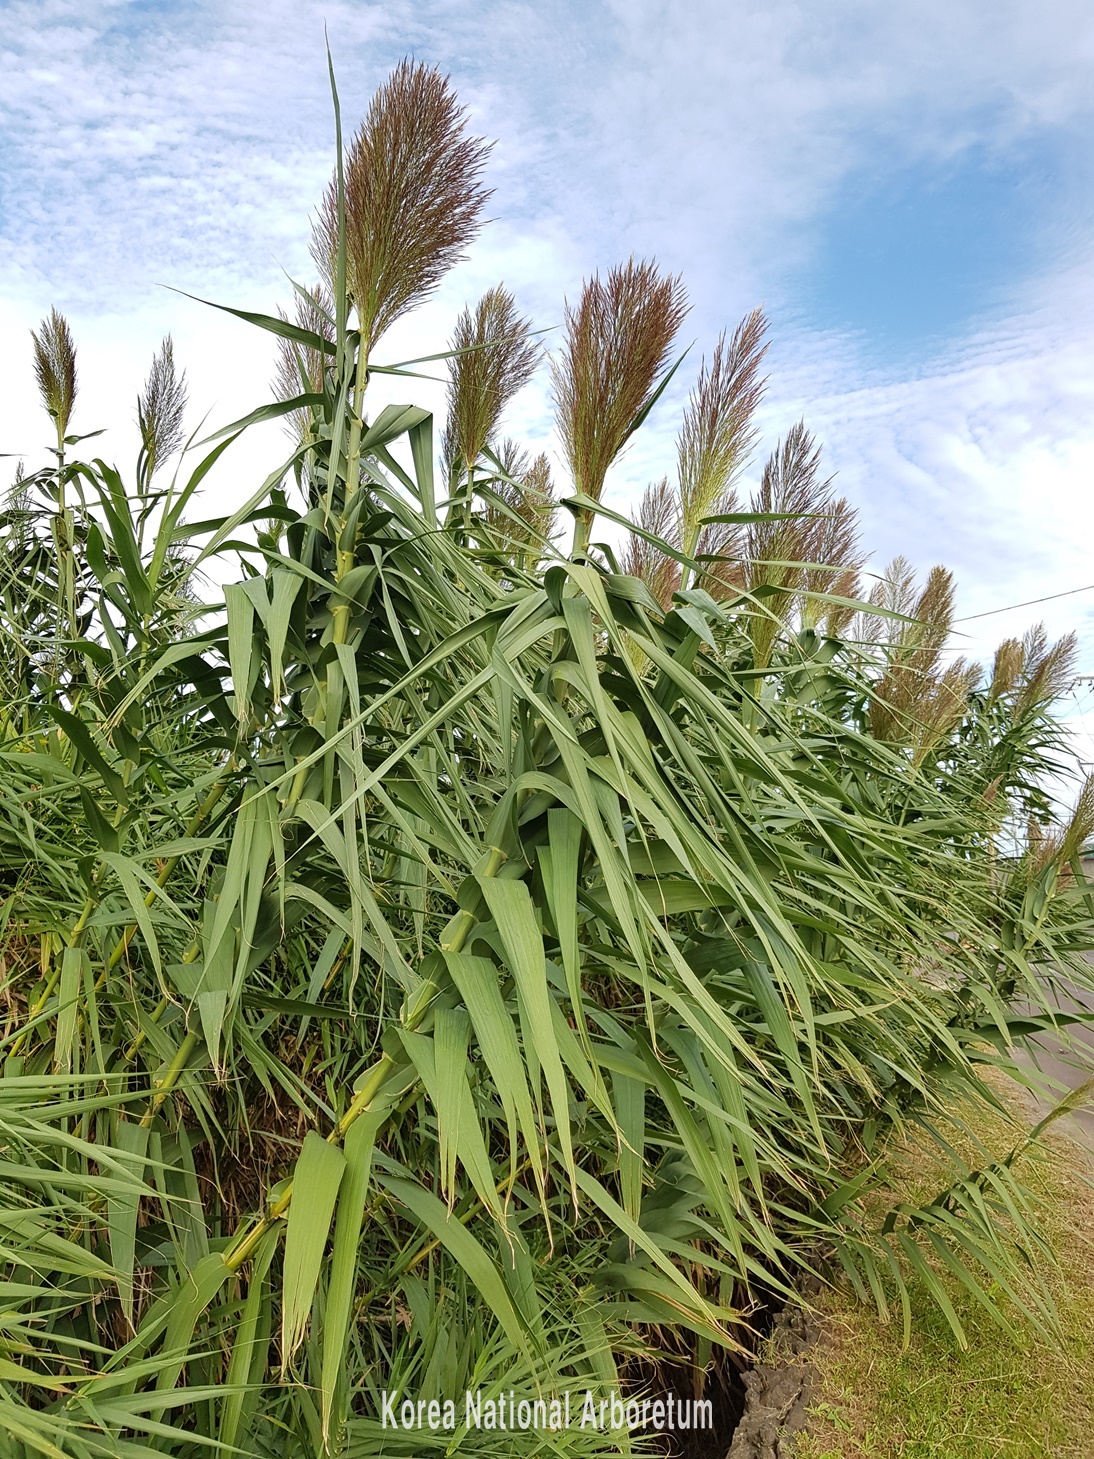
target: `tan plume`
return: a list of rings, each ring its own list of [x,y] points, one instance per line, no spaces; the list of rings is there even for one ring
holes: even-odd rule
[[[687,556],[694,556],[699,547],[704,517],[736,510],[735,484],[759,437],[753,421],[767,382],[758,372],[768,348],[765,338],[768,321],[758,308],[745,317],[727,341],[725,334],[719,338],[709,365],[705,359],[684,413],[677,446],[681,525],[680,547]]]
[[[910,747],[917,765],[944,739],[963,714],[969,696],[980,678],[980,666],[959,658],[940,672],[940,659],[953,624],[955,586],[952,573],[938,565],[931,569],[922,591],[912,599],[915,581],[905,560],[897,559],[883,581],[880,605],[906,615],[915,621],[896,624],[889,645],[887,666],[876,686],[870,710],[871,728],[877,738]]]
[[[461,108],[447,78],[439,70],[405,59],[374,95],[364,122],[348,146],[344,168],[347,290],[358,317],[366,355],[395,320],[428,296],[457,261],[477,230],[488,191],[480,183],[490,144],[467,133],[465,108]],[[313,256],[328,287],[334,290],[338,249],[338,193],[335,179],[324,195],[313,234]]]
[[[1071,632],[1050,645],[1042,622],[1031,627],[1020,639],[1011,637],[1002,641],[996,651],[989,693],[990,700],[1010,699],[1015,717],[1019,720],[1051,703],[1067,690],[1073,677],[1078,647],[1076,635]]]
[[[920,765],[932,750],[947,737],[965,713],[970,695],[979,682],[982,670],[979,664],[958,658],[940,674],[931,676],[920,683],[918,697],[910,714],[909,737],[914,765]]]
[[[680,563],[644,537],[632,532],[625,545],[622,564],[624,572],[643,581],[662,608],[668,610],[674,593],[679,589],[681,577]],[[680,520],[679,500],[666,478],[646,486],[637,514],[636,523],[646,532],[673,547],[679,546]]]
[[[184,437],[184,417],[188,397],[185,374],[176,370],[172,337],[167,335],[155,355],[143,390],[138,398],[137,412],[142,444],[138,470],[143,482],[149,481],[161,464],[181,447]]]
[[[707,591],[718,601],[737,596],[746,583],[747,571],[744,558],[746,537],[740,524],[724,523],[707,523],[701,530],[693,556],[698,560],[702,569],[695,584]],[[722,498],[719,509],[727,513],[736,511],[739,504],[736,492],[731,489]]]
[[[324,383],[324,373],[330,356],[320,349],[292,340],[281,338],[278,342],[277,364],[272,384],[278,400],[287,400],[306,393],[322,393]],[[335,335],[333,299],[323,285],[316,285],[308,294],[296,293],[293,321],[301,328],[333,343]],[[286,426],[291,436],[302,445],[308,439],[312,430],[312,414],[307,409],[297,409],[286,418]],[[279,311],[282,318],[288,320],[285,311]]]
[[[552,536],[557,509],[548,457],[542,452],[533,459],[508,437],[501,443],[497,454],[506,479],[496,478],[490,484],[502,505],[489,504],[481,516],[493,540],[523,568],[533,567],[540,561]]]
[[[857,596],[859,572],[864,561],[859,545],[857,513],[845,497],[824,504],[821,514],[810,522],[805,537],[803,558],[808,564],[802,573],[799,611],[802,627],[809,628],[823,627],[829,636],[839,636],[851,621],[855,610],[845,604],[830,604],[808,595],[815,594],[852,598]]]
[[[893,645],[899,640],[903,627],[901,620],[887,615],[913,616],[915,603],[918,593],[915,570],[903,555],[898,555],[889,562],[869,593],[867,600],[873,607],[884,612],[859,611],[855,616],[847,632],[848,638],[861,644]]]
[[[820,448],[800,420],[779,444],[765,466],[759,489],[752,497],[752,511],[764,514],[790,514],[783,520],[754,522],[748,525],[745,546],[747,561],[747,586],[750,591],[766,590],[750,624],[757,666],[766,666],[781,623],[802,580],[813,530],[813,518],[825,510],[829,499],[829,482],[820,478]]]
[[[1067,634],[1049,647],[1043,625],[1039,624],[1023,639],[1024,657],[1022,677],[1015,703],[1015,715],[1020,718],[1051,703],[1067,690],[1073,676],[1078,650],[1077,636],[1074,632]]]
[[[1055,862],[1061,872],[1061,884],[1066,885],[1073,880],[1072,864],[1094,835],[1094,776],[1088,776],[1084,782],[1067,825],[1046,827],[1031,817],[1027,827],[1027,868],[1030,873],[1039,873]]]
[[[1066,864],[1078,856],[1094,834],[1094,776],[1088,776],[1085,780],[1061,843],[1061,862]]]
[[[1012,637],[1002,641],[996,650],[989,692],[990,699],[994,700],[1011,693],[1017,685],[1021,677],[1025,662],[1025,647],[1020,639]]]
[[[447,421],[442,444],[442,454],[450,473],[470,470],[494,435],[505,406],[530,379],[540,359],[540,347],[530,336],[531,322],[518,313],[513,295],[500,285],[487,291],[472,312],[465,308],[459,316],[450,348],[458,352],[451,362],[447,398]]]
[[[669,352],[688,306],[680,277],[662,275],[653,262],[632,260],[610,270],[603,282],[598,275],[585,284],[577,308],[566,307],[566,339],[560,356],[551,362],[553,394],[565,455],[577,490],[599,501],[607,472],[652,399],[668,365]],[[579,513],[575,535],[575,553],[587,548],[591,512]]]
[[[72,411],[78,388],[75,344],[66,318],[53,308],[47,318],[42,321],[38,332],[32,332],[36,378],[45,408],[56,424],[59,444],[67,433]]]

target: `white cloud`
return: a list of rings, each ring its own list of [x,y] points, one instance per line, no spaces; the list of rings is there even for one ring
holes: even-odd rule
[[[879,562],[914,543],[914,556],[925,565],[940,560],[955,569],[961,588],[959,613],[971,616],[1094,582],[1088,548],[1094,521],[1094,347],[1094,290],[1078,270],[1059,278],[1025,314],[1010,321],[1008,328],[976,337],[918,377],[840,389],[841,362],[815,360],[800,368],[788,408],[803,405],[826,445],[843,487],[861,508],[866,538]],[[1043,617],[1055,632],[1082,625],[1094,609],[1094,593],[972,621],[965,626],[975,652],[1032,617]],[[1085,649],[1094,654],[1093,631]]]

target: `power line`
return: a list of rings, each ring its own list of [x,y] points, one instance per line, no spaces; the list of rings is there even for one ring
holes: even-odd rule
[[[991,616],[1042,603],[1088,591],[1094,590],[1094,583],[1082,587],[1024,602],[1015,604],[973,615],[969,615],[953,620],[957,622],[973,621],[984,617]]]

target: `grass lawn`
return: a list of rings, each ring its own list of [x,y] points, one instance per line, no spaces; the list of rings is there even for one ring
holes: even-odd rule
[[[831,1294],[825,1299],[824,1336],[814,1355],[820,1376],[808,1437],[800,1442],[799,1459],[890,1459],[1072,1459],[1094,1456],[1094,1192],[1087,1183],[1094,1172],[1093,1159],[1065,1136],[1049,1130],[1047,1155],[1025,1162],[1025,1180],[1044,1197],[1046,1223],[1061,1264],[1050,1280],[1063,1334],[1062,1350],[1038,1339],[1018,1312],[1005,1332],[954,1282],[947,1288],[968,1338],[968,1351],[962,1351],[944,1317],[920,1289],[912,1288],[914,1325],[910,1347],[903,1352],[899,1314],[887,1324],[849,1298]],[[939,1170],[911,1147],[897,1160],[892,1194],[898,1199],[927,1197]],[[977,1119],[974,1132],[997,1154],[1015,1144],[1014,1130],[1001,1119]],[[1009,1092],[1018,1106],[1025,1096],[1012,1085]],[[971,1142],[961,1152],[974,1161]]]

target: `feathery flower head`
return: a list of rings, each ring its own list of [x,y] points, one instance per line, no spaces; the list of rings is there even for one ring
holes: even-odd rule
[[[138,424],[142,440],[142,468],[145,480],[150,480],[160,465],[182,445],[184,434],[183,420],[188,397],[184,372],[177,373],[174,358],[172,337],[167,334],[153,359],[152,366],[137,404]]]
[[[77,389],[76,350],[68,322],[54,307],[47,318],[42,321],[39,334],[33,331],[35,373],[45,408],[57,425],[59,437],[63,438],[67,433]]]
[[[610,270],[603,282],[598,275],[585,284],[577,307],[565,306],[566,338],[561,355],[551,362],[553,393],[562,442],[576,488],[598,501],[607,471],[650,404],[667,367],[670,349],[689,306],[680,276],[662,276],[654,262],[631,260]]]
[[[450,473],[456,468],[470,469],[493,436],[506,405],[529,380],[540,359],[540,346],[530,338],[531,322],[518,313],[513,295],[500,285],[489,290],[477,303],[474,313],[465,308],[459,316],[450,347],[457,353],[451,362],[447,396],[447,420],[441,451]]]
[[[348,147],[344,170],[347,291],[358,316],[365,348],[368,353],[393,322],[430,295],[446,272],[463,257],[463,250],[478,229],[482,208],[489,193],[479,181],[491,146],[466,132],[466,110],[460,107],[448,80],[438,69],[404,59],[374,96],[365,119]],[[338,251],[338,192],[335,178],[326,190],[313,232],[312,253],[328,288],[335,289]]]
[[[677,445],[683,552],[693,556],[703,531],[702,518],[735,510],[735,483],[759,436],[753,421],[767,382],[758,373],[768,347],[766,342],[767,320],[758,308],[744,318],[727,342],[725,333],[719,338],[709,365],[705,359],[684,413]]]

